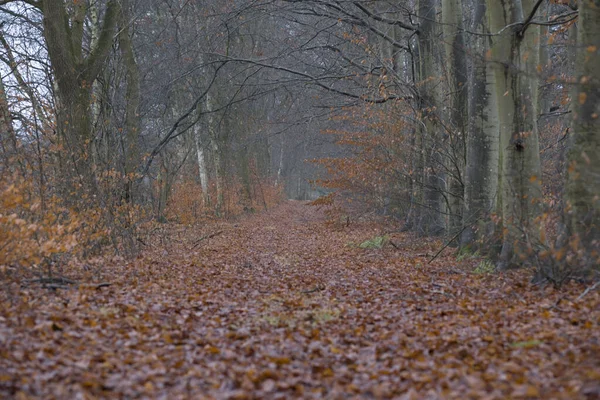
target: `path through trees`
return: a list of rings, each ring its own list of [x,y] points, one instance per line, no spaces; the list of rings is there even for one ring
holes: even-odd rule
[[[534,287],[526,282],[526,271],[510,271],[501,275],[485,274],[485,265],[475,258],[460,260],[449,250],[428,262],[444,243],[397,233],[377,241],[392,228],[359,221],[328,225],[325,212],[303,202],[289,201],[266,213],[249,216],[236,222],[219,222],[197,229],[185,228],[154,231],[138,259],[129,262],[117,259],[84,265],[76,278],[81,284],[56,280],[54,291],[36,281],[13,282],[0,291],[0,398],[141,398],[348,398],[482,398],[592,398],[600,393],[600,346],[597,329],[600,313],[600,292],[596,289],[583,294],[581,285],[570,284],[558,291],[550,287]]]

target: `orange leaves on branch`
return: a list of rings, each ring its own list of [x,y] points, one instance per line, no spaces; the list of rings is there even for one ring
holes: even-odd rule
[[[337,193],[333,192],[326,195],[322,196],[315,200],[310,203],[311,205],[320,206],[330,206],[334,205],[335,198],[336,194]]]
[[[238,179],[232,177],[228,180],[227,184],[222,190],[223,203],[221,212],[223,217],[233,217],[249,212],[257,211],[271,208],[282,201],[284,197],[282,185],[276,186],[271,179],[254,177],[249,186],[244,187]],[[186,225],[192,225],[217,218],[215,201],[218,197],[216,185],[214,183],[210,185],[208,195],[209,203],[205,203],[201,186],[194,178],[184,177],[173,185],[170,195],[166,214],[168,219]]]
[[[50,193],[40,194],[41,190],[37,185],[17,174],[0,178],[0,250],[0,266],[21,267],[42,267],[60,256],[64,262],[74,257],[85,258],[103,252],[108,245],[119,251],[131,250],[125,242],[134,242],[146,214],[142,207],[122,200],[121,193],[126,181],[133,177],[124,177],[114,171],[108,171],[98,176],[98,187],[104,203],[111,206],[103,208],[99,207],[97,199],[91,200],[85,195],[72,194],[71,199],[64,199]],[[46,186],[51,187],[58,183],[49,181]]]
[[[0,217],[0,265],[9,266],[30,266],[39,264],[46,259],[56,254],[70,252],[77,246],[76,232],[79,227],[79,221],[74,212],[61,207],[56,199],[52,199],[46,202],[46,209],[42,210],[39,198],[31,194],[31,185],[24,181],[18,184],[1,181],[0,186],[0,202],[3,206]],[[11,181],[18,181],[17,176]]]
[[[367,105],[346,110],[345,115],[337,119],[343,128],[336,130],[332,129],[324,132],[326,134],[335,134],[338,138],[337,143],[347,151],[345,156],[334,158],[323,158],[311,161],[325,168],[327,178],[315,182],[321,187],[334,190],[343,197],[350,198],[359,196],[363,204],[370,208],[379,208],[385,205],[389,198],[396,196],[401,192],[400,188],[401,180],[409,175],[408,167],[411,151],[406,142],[406,124],[401,118],[404,111],[402,103],[387,104],[386,107]],[[332,201],[328,198],[320,201]],[[353,129],[348,129],[349,124]]]

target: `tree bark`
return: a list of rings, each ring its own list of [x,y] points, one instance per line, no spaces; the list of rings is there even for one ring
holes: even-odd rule
[[[122,0],[122,11],[120,15],[119,44],[121,54],[124,62],[127,85],[125,96],[126,102],[124,153],[125,191],[125,199],[133,203],[134,197],[134,190],[133,186],[137,179],[135,174],[140,162],[139,144],[140,122],[139,110],[140,102],[140,81],[139,70],[134,51],[131,37],[129,15],[129,5],[127,0]]]
[[[3,175],[8,175],[12,168],[13,157],[17,155],[18,144],[12,123],[12,119],[5,91],[4,84],[0,77],[0,149],[2,152],[5,165],[3,169]]]
[[[527,45],[520,31],[519,22],[523,21],[522,1],[504,0],[488,0],[486,4],[491,31],[499,33],[493,37],[492,54],[492,66],[495,76],[495,95],[497,100],[500,134],[500,179],[503,238],[502,248],[497,268],[502,270],[523,265],[524,260],[532,255],[539,240],[539,232],[535,219],[540,215],[541,205],[541,173],[537,125],[531,82],[527,74]]]
[[[218,217],[222,215],[224,203],[224,189],[222,161],[222,147],[219,142],[218,132],[215,119],[212,114],[213,108],[214,110],[213,98],[208,92],[205,101],[205,111],[207,114],[207,120],[208,136],[210,141],[215,178],[215,187],[216,191],[215,200],[215,212]]]
[[[466,123],[467,119],[468,87],[464,31],[462,20],[463,16],[462,0],[442,0],[442,16],[446,61],[446,74],[449,92],[449,129],[450,157],[448,165],[449,176],[447,180],[448,204],[449,211],[448,236],[454,238],[462,229],[462,220],[464,193],[464,183],[463,178],[464,174],[466,151],[465,147],[467,131]]]
[[[489,214],[494,210],[498,191],[499,141],[499,127],[497,101],[494,90],[495,82],[495,75],[485,56],[489,49],[489,40],[485,35],[473,36],[471,45],[474,61],[471,80],[472,80],[469,101],[469,116],[467,142],[467,150],[465,194],[465,204],[463,218],[463,223],[466,227],[461,237],[461,246],[473,248],[478,240],[485,234]],[[483,34],[490,33],[486,18],[486,0],[477,0],[475,6],[474,30]]]
[[[194,128],[194,139],[196,148],[198,168],[199,178],[201,188],[202,192],[202,198],[204,207],[210,206],[210,197],[208,181],[208,174],[207,167],[203,145],[201,140],[201,136],[200,131],[198,123]]]
[[[103,68],[107,56],[111,48],[113,35],[119,12],[119,2],[115,0],[108,1],[98,40],[86,56],[83,51],[84,47],[83,36],[84,22],[88,8],[87,2],[77,2],[69,15],[64,0],[41,0],[40,8],[43,14],[43,33],[55,77],[59,109],[57,110],[58,130],[64,141],[67,153],[67,167],[66,176],[73,180],[67,185],[68,194],[80,196],[79,190],[86,192],[94,190],[95,182],[89,160],[92,140],[91,123],[92,84]]]
[[[422,123],[419,128],[418,145],[423,153],[424,159],[423,165],[424,171],[423,202],[421,212],[423,216],[419,230],[426,235],[440,235],[446,230],[442,212],[443,206],[443,195],[445,178],[442,171],[443,161],[437,147],[440,145],[439,107],[440,101],[439,84],[440,70],[436,59],[439,55],[440,50],[438,44],[436,17],[437,0],[420,0],[418,10],[420,21],[418,44],[419,91],[420,100],[419,109]]]
[[[578,46],[576,95],[574,99],[574,113],[573,130],[568,157],[567,198],[566,217],[570,230],[574,237],[571,243],[585,250],[585,255],[581,268],[596,266],[600,247],[600,67],[600,0],[579,0]]]

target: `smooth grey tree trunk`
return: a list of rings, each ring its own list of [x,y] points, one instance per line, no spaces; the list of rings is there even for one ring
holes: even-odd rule
[[[572,247],[576,246],[584,250],[585,254],[581,264],[582,269],[593,266],[597,268],[598,254],[600,250],[600,0],[579,0],[578,54],[576,66],[577,70],[577,87],[574,102],[573,130],[568,158],[568,177],[566,194],[567,202],[566,213],[570,231],[574,236],[571,241]]]
[[[215,212],[219,217],[223,211],[224,201],[224,189],[222,157],[222,147],[219,141],[218,133],[215,119],[212,114],[212,110],[214,109],[213,99],[209,92],[207,93],[205,101],[205,111],[207,114],[207,119],[208,135],[212,152],[212,156],[215,178],[216,197],[215,202]]]
[[[203,144],[201,138],[201,133],[198,123],[194,127],[193,132],[197,158],[199,179],[202,192],[202,196],[203,204],[206,207],[210,206],[210,198],[207,166],[205,154]]]
[[[448,214],[448,235],[454,238],[462,229],[462,220],[464,193],[464,172],[466,160],[466,149],[468,97],[468,85],[465,40],[464,33],[462,0],[442,0],[442,16],[445,50],[446,60],[445,67],[449,93],[449,119],[448,123],[449,135],[449,158],[448,167],[449,175],[447,180]]]
[[[125,199],[132,202],[134,198],[134,183],[137,179],[135,174],[141,160],[139,149],[140,119],[139,111],[140,103],[140,82],[139,69],[135,55],[131,37],[129,15],[129,4],[127,0],[121,0],[122,4],[119,27],[119,45],[125,68],[125,72],[127,84],[125,96],[126,101],[124,150],[125,192]]]
[[[488,215],[495,209],[498,190],[499,144],[499,126],[497,100],[494,89],[495,83],[495,75],[486,57],[489,47],[489,40],[485,34],[490,33],[486,18],[486,0],[476,0],[475,7],[474,30],[483,34],[471,37],[471,47],[473,63],[469,101],[469,114],[467,144],[467,155],[465,185],[465,204],[463,218],[463,223],[466,228],[461,236],[461,247],[474,247],[477,241],[489,231]]]
[[[445,187],[444,167],[442,158],[438,148],[441,134],[439,121],[440,91],[440,67],[438,62],[441,49],[439,45],[438,30],[439,26],[436,21],[437,0],[420,0],[418,6],[418,12],[420,20],[420,31],[418,41],[418,81],[420,100],[419,108],[421,123],[418,128],[417,139],[417,145],[423,157],[423,187],[418,189],[423,191],[423,203],[419,212],[422,216],[417,230],[426,235],[439,235],[445,232],[445,223],[443,214],[444,204],[443,194]]]
[[[491,31],[497,33],[492,40],[491,64],[495,75],[495,95],[497,102],[500,133],[500,177],[502,229],[503,234],[502,247],[497,268],[501,270],[521,266],[535,251],[540,239],[536,218],[540,215],[542,194],[541,187],[541,171],[537,125],[531,80],[527,73],[527,44],[520,32],[520,25],[515,24],[524,20],[521,0],[488,0],[486,4]]]

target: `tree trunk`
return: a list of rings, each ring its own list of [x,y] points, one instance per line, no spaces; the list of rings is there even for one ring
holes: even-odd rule
[[[216,195],[215,211],[216,215],[220,217],[222,215],[224,203],[223,180],[221,149],[218,142],[217,138],[211,138],[211,143],[212,145],[214,169],[215,177]]]
[[[538,25],[529,25],[526,30],[523,39],[523,45],[522,56],[525,63],[525,73],[531,88],[531,95],[534,117],[537,123],[540,113],[539,103],[541,75],[539,71],[540,69],[540,53],[541,27]],[[522,5],[524,16],[527,16],[534,8],[538,0],[522,0]],[[540,15],[543,7],[539,6],[535,15]]]
[[[523,21],[523,10],[521,1],[505,0],[487,0],[488,17],[492,32],[501,32],[493,38],[492,53],[492,65],[495,75],[495,95],[497,100],[500,132],[501,194],[501,206],[503,230],[503,240],[498,269],[502,270],[523,265],[524,260],[531,255],[539,241],[539,232],[535,219],[539,216],[541,208],[541,173],[537,125],[530,78],[526,74],[527,68],[527,45],[521,32],[521,26],[515,23]]]
[[[134,190],[133,186],[136,179],[135,173],[140,162],[140,157],[138,145],[140,128],[140,118],[139,114],[140,98],[140,83],[139,70],[134,51],[132,41],[130,36],[129,11],[127,0],[123,0],[119,34],[119,46],[124,61],[127,84],[126,95],[126,104],[125,127],[126,132],[125,141],[124,167],[125,173],[125,200],[132,202],[133,200]]]
[[[463,219],[465,229],[461,237],[461,246],[473,248],[476,243],[485,233],[489,213],[494,210],[498,189],[499,143],[499,139],[497,99],[494,95],[495,73],[484,56],[489,48],[487,36],[473,36],[471,46],[474,59],[471,81],[471,88],[469,102],[469,116],[467,142],[467,153],[465,185],[465,201]],[[488,33],[489,29],[486,22],[486,0],[476,0],[475,8],[474,31]]]
[[[463,180],[466,154],[465,148],[467,131],[466,127],[468,98],[467,72],[464,31],[462,20],[463,16],[462,5],[462,0],[442,0],[443,27],[446,59],[446,73],[450,99],[449,122],[448,126],[451,131],[449,136],[450,150],[448,167],[449,175],[447,184],[449,216],[448,235],[453,237],[461,231],[464,194],[464,184]]]
[[[61,0],[42,0],[40,5],[43,15],[43,33],[55,77],[58,101],[57,122],[58,130],[63,139],[67,153],[66,176],[72,178],[66,187],[69,195],[81,198],[80,189],[88,193],[96,187],[90,163],[92,135],[91,122],[92,85],[105,64],[105,60],[111,48],[114,29],[119,12],[119,2],[115,0],[108,1],[100,35],[94,47],[90,48],[88,55],[84,54],[84,23],[89,7],[85,1],[73,3],[73,9],[68,14],[65,2]]]
[[[166,208],[169,198],[171,187],[171,181],[169,171],[167,166],[168,162],[165,161],[164,156],[161,159],[161,163],[159,171],[157,178],[158,182],[158,207],[156,216],[158,221],[162,223],[167,222],[167,219],[165,214]]]
[[[203,203],[204,207],[210,206],[210,197],[208,181],[208,174],[204,151],[204,149],[200,137],[200,130],[197,124],[194,128],[194,137],[197,156],[199,179],[202,192]]]
[[[224,203],[224,185],[223,178],[221,146],[219,144],[218,131],[215,125],[216,122],[213,116],[212,111],[214,108],[212,96],[208,93],[206,94],[205,105],[207,117],[208,136],[210,141],[215,178],[216,197],[215,202],[215,212],[218,217],[222,215]]]
[[[5,165],[2,171],[3,176],[7,176],[13,170],[12,165],[13,159],[17,154],[18,144],[12,123],[12,119],[8,103],[4,86],[1,78],[0,81],[0,149],[2,152]]]
[[[284,139],[283,135],[280,135],[279,144],[280,145],[279,150],[279,155],[277,163],[277,172],[274,185],[276,187],[280,185],[282,178],[282,174],[284,166]]]
[[[443,195],[445,178],[442,171],[443,163],[438,147],[440,143],[439,111],[438,107],[440,103],[439,84],[439,66],[436,59],[440,50],[437,44],[438,40],[436,28],[436,0],[419,0],[420,33],[418,38],[419,54],[418,63],[419,69],[420,101],[421,99],[420,110],[422,123],[419,130],[420,141],[418,145],[424,153],[424,169],[423,206],[422,211],[423,215],[421,232],[427,235],[440,235],[446,230],[442,212],[443,206]]]
[[[600,244],[600,67],[600,0],[579,0],[579,23],[578,32],[577,83],[576,95],[574,99],[574,117],[570,149],[568,154],[567,201],[567,219],[570,230],[574,237],[571,243],[585,251],[582,268],[597,266]]]

